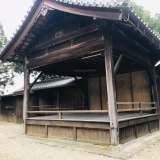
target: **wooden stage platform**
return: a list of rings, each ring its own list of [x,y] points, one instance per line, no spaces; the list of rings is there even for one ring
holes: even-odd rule
[[[108,114],[104,113],[86,113],[88,114],[84,113],[68,113],[70,114],[65,114],[62,116],[62,120],[65,120],[70,121],[68,120],[75,121],[81,121],[98,122],[109,122],[109,118]],[[119,113],[118,116],[118,120],[121,121],[132,119],[140,118],[154,115],[156,114],[153,114],[143,113],[142,117],[139,113]],[[54,114],[54,115],[41,116],[35,117],[31,117],[28,119],[43,120],[59,120],[59,118],[58,114]]]
[[[65,114],[62,114],[62,116],[60,120],[58,114],[44,116],[33,117],[27,118],[26,122],[27,126],[26,130],[28,135],[34,136],[38,136],[42,137],[66,139],[77,141],[89,142],[90,143],[106,145],[110,145],[110,125],[109,118],[107,113],[69,113]],[[120,143],[124,143],[132,139],[135,139],[139,137],[150,133],[158,130],[159,129],[159,125],[158,114],[155,114],[143,113],[143,115],[140,115],[139,112],[135,113],[131,112],[133,113],[119,113],[118,115],[119,131],[119,139]]]

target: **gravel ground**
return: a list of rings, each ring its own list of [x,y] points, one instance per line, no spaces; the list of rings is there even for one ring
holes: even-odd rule
[[[22,125],[10,123],[0,122],[0,160],[99,160],[97,159],[104,160],[115,160],[101,155],[97,155],[72,149],[55,147],[43,144],[37,143],[29,138],[25,137],[21,134],[22,132]]]
[[[0,160],[116,160],[116,159],[105,157],[107,156],[93,154],[73,149],[57,147],[46,145],[43,143],[37,143],[37,141],[36,140],[32,140],[32,138],[24,137],[22,134],[22,126],[23,125],[10,123],[0,122]],[[158,160],[160,159],[159,155],[160,149],[160,141],[157,141],[156,143],[152,145],[147,147],[128,160]]]
[[[160,160],[160,141],[157,141],[157,142],[145,148],[128,160]]]

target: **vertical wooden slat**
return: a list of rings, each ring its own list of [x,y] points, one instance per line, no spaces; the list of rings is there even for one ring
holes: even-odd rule
[[[116,81],[117,97],[117,101],[120,102],[132,102],[132,91],[130,85],[131,87],[130,74],[131,73],[126,73],[124,74],[120,74],[116,75]],[[118,109],[132,109],[132,105],[128,104],[129,105],[118,105]]]
[[[102,102],[102,97],[101,84],[101,77],[99,77],[99,82],[100,94],[100,101],[101,111],[103,109]]]
[[[89,110],[89,104],[88,91],[88,86],[87,79],[84,79],[84,85],[82,94],[84,94],[84,101],[85,109]]]
[[[101,85],[102,99],[102,106],[103,110],[108,110],[108,99],[107,96],[108,98],[107,94],[107,90],[106,81],[106,77],[104,76],[102,77],[101,78]]]
[[[48,127],[49,126],[45,125],[45,138],[48,138]]]
[[[137,72],[132,72],[132,80],[133,92],[133,96],[134,102],[151,102],[150,86],[149,82],[149,78],[146,72],[147,71],[141,71]],[[152,106],[150,105],[144,105],[143,103],[143,108],[150,107]],[[139,106],[135,105],[135,108]]]
[[[105,60],[106,78],[107,87],[108,103],[109,116],[110,122],[110,127],[111,145],[115,146],[119,144],[119,136],[118,119],[117,108],[116,101],[116,97],[115,80],[113,62],[113,57],[112,42],[112,38],[109,32],[108,32],[106,36],[105,35],[104,46],[105,52],[104,50]]]
[[[132,79],[132,73],[130,71],[130,84],[131,96],[131,102],[134,102],[133,94],[133,90]],[[134,105],[133,103],[132,106],[133,110],[135,106]]]
[[[137,127],[138,126],[134,125],[134,133],[136,138],[138,138],[137,131]]]
[[[61,108],[60,105],[60,98],[59,87],[57,90],[57,108],[61,109],[59,108]]]
[[[26,122],[27,114],[27,110],[29,103],[29,84],[30,86],[29,81],[29,74],[30,76],[29,71],[27,68],[27,56],[25,56],[24,63],[24,90],[23,105],[23,124],[24,122],[23,126],[24,124],[23,129],[23,133],[26,134]]]
[[[89,102],[89,109],[92,110],[99,110],[101,109],[100,98],[100,92],[99,83],[99,79],[97,76],[96,78],[92,78],[88,79],[88,86]]]
[[[73,127],[73,140],[76,141],[77,139],[77,128],[75,127]]]

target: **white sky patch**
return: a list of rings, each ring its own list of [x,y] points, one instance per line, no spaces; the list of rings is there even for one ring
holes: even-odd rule
[[[0,22],[2,23],[5,33],[5,34],[9,40],[12,36],[13,38],[13,33],[15,33],[21,23],[21,21],[25,19],[24,16],[27,15],[27,11],[30,10],[30,6],[32,6],[33,2],[33,0],[0,0]]]
[[[156,15],[154,14],[159,13],[160,15],[160,8],[159,10],[160,6],[159,8],[160,4],[160,0],[133,0],[137,3],[136,4],[143,6],[144,8],[145,9],[150,11],[152,15]]]

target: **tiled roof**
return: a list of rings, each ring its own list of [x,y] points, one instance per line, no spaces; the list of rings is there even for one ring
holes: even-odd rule
[[[56,79],[42,81],[35,83],[31,90],[32,91],[47,89],[52,88],[56,88],[60,87],[65,86],[73,85],[76,80],[74,79],[76,78],[68,77],[61,77],[59,78],[54,78]],[[23,87],[17,90],[13,93],[15,95],[19,93],[23,92]]]
[[[150,32],[151,36],[153,36],[156,40],[160,48],[160,40],[158,36],[156,35],[154,31],[150,29],[146,23],[133,11],[131,7],[127,6],[129,2],[129,0],[123,0],[123,2],[121,3],[117,3],[116,0],[53,0],[61,3],[75,6],[92,7],[96,7],[113,8],[118,8],[127,9],[129,13],[130,12],[133,13],[134,17],[138,19],[139,23],[140,23]],[[29,12],[28,10],[27,14],[22,21],[22,23],[13,35],[6,45],[0,52],[1,56],[5,52],[7,48],[14,40],[16,36],[19,32],[24,24],[26,20],[29,16],[36,4],[37,2],[38,4],[39,0],[34,0],[33,6],[31,6]],[[148,40],[150,37],[148,38],[147,36]]]
[[[32,87],[32,91],[37,90],[52,88],[62,87],[63,86],[67,86],[73,84],[75,82],[75,78],[69,77],[64,77],[60,78],[56,78],[51,80],[49,80],[38,82]]]
[[[121,5],[115,0],[56,0],[57,2],[64,3],[72,5],[84,6],[93,7],[104,7],[111,8],[118,7]]]

